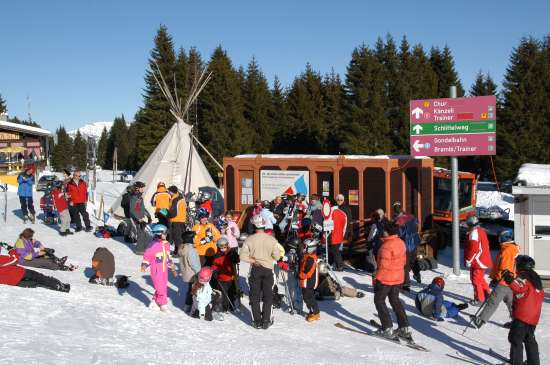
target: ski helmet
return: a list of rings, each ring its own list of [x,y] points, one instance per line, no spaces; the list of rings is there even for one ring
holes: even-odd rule
[[[229,243],[227,238],[225,236],[221,236],[217,241],[216,243],[217,247],[221,249],[221,248],[226,247],[227,247]]]
[[[254,215],[251,219],[251,223],[257,228],[255,229],[264,229],[266,225],[265,220],[261,215],[257,214],[258,215]]]
[[[311,226],[312,220],[309,218],[303,218],[302,221],[302,228],[305,230],[309,230]]]
[[[513,241],[514,237],[513,230],[509,228],[500,232],[498,236],[499,242],[499,243],[510,242],[508,241]]]
[[[200,199],[205,201],[211,199],[211,194],[209,192],[205,191],[201,191],[199,197]]]
[[[443,277],[439,276],[437,277],[436,277],[432,280],[432,284],[434,284],[438,286],[439,288],[444,289],[445,285],[445,281]]]
[[[226,221],[224,217],[219,217],[217,221],[216,222],[216,227],[219,231],[220,230],[223,228],[228,226],[228,222]]]
[[[207,209],[202,207],[198,209],[196,214],[198,219],[207,218],[209,217],[209,213]]]
[[[471,228],[476,226],[479,225],[479,218],[475,215],[469,215],[466,220],[466,224]]]
[[[268,200],[263,200],[261,203],[263,208],[267,208],[269,209],[271,205],[271,202]]]
[[[535,267],[535,263],[534,259],[527,255],[520,255],[516,257],[516,265],[517,271],[528,270],[533,270]]]
[[[401,202],[399,201],[395,201],[392,205],[393,210],[396,214],[401,212],[402,206]]]
[[[209,282],[212,276],[213,271],[212,270],[209,266],[202,267],[198,274],[198,280],[200,283],[205,284]]]
[[[306,239],[304,242],[304,249],[305,249],[307,253],[312,253],[316,252],[319,242],[317,239]]]
[[[151,226],[151,231],[153,234],[153,235],[157,236],[166,234],[167,231],[167,227],[165,225],[161,224],[155,224]]]

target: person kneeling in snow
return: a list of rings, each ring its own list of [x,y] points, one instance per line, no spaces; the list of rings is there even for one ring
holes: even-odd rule
[[[89,279],[89,283],[95,284],[106,285],[114,285],[113,278],[115,271],[115,260],[113,255],[106,247],[100,247],[96,249],[92,258],[92,267],[95,271],[93,276]]]
[[[8,255],[0,255],[0,284],[24,287],[29,288],[40,287],[63,292],[70,292],[70,285],[62,283],[58,279],[44,275],[36,271],[28,269],[18,265],[18,256],[15,249],[9,250]]]
[[[220,296],[219,291],[212,289],[209,283],[212,277],[213,272],[211,268],[205,265],[200,271],[197,276],[192,288],[193,302],[191,313],[192,317],[202,319],[209,321],[213,321],[213,314],[215,315],[215,319],[222,321],[224,316],[220,312]]]
[[[444,321],[444,318],[455,318],[461,310],[467,309],[468,305],[467,303],[457,304],[444,300],[443,293],[445,282],[442,277],[435,277],[429,286],[425,288],[416,295],[415,304],[420,313],[425,316],[440,321]]]
[[[141,266],[141,272],[146,272],[147,267],[150,267],[150,273],[155,291],[153,299],[160,309],[162,311],[167,311],[167,295],[168,273],[168,268],[170,267],[174,276],[177,276],[174,264],[171,259],[170,254],[170,243],[166,239],[167,227],[161,224],[154,224],[152,228],[154,239],[146,250],[143,256],[143,260]]]

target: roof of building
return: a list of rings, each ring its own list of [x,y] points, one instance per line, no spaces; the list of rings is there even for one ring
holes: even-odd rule
[[[0,129],[21,132],[34,135],[43,136],[51,136],[52,134],[51,132],[45,129],[40,128],[26,125],[4,121],[0,121]]]
[[[292,158],[297,159],[336,159],[340,157],[347,159],[426,159],[430,157],[421,156],[415,157],[407,155],[373,155],[375,156],[367,155],[326,155],[286,154],[244,154],[235,156],[235,158],[243,159],[248,158],[270,158],[274,159],[281,158],[288,159]]]

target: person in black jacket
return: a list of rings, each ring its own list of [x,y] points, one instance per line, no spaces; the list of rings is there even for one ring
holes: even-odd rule
[[[130,185],[126,188],[126,192],[122,195],[121,203],[121,207],[123,208],[125,218],[131,218],[130,213],[130,200],[132,195],[135,191],[134,190],[134,185]]]

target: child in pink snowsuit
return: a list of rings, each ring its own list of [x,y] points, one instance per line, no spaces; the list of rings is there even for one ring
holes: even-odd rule
[[[148,267],[150,267],[150,273],[154,288],[155,288],[155,293],[153,298],[155,302],[163,312],[167,310],[167,297],[168,269],[170,268],[174,276],[176,277],[175,266],[170,257],[170,243],[166,239],[166,231],[161,234],[155,234],[155,238],[146,250],[143,256],[143,260],[141,266],[141,271],[145,272]]]

